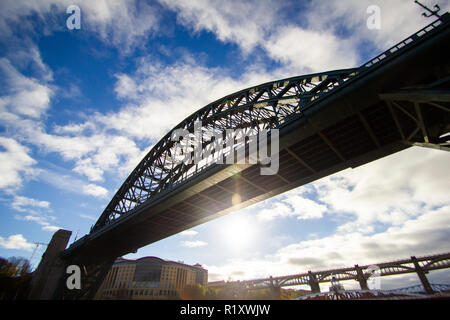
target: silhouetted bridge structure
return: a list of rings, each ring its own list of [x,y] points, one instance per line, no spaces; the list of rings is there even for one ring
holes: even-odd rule
[[[124,182],[105,209],[89,234],[75,242],[63,252],[61,264],[83,266],[83,290],[67,291],[62,278],[55,297],[80,299],[92,297],[115,258],[135,251],[139,248],[229,213],[348,168],[354,168],[413,146],[420,146],[449,151],[448,137],[450,118],[450,82],[449,45],[450,41],[449,14],[445,13],[442,17],[368,62],[357,68],[306,75],[270,82],[240,91],[209,104],[184,120],[159,141]],[[196,164],[177,163],[175,156],[176,142],[172,139],[175,129],[184,129],[192,133],[198,120],[202,122],[204,129],[223,134],[226,129],[242,129],[254,134],[262,130],[279,129],[279,170],[276,175],[264,176],[260,174],[261,164],[218,164],[213,162]],[[213,148],[212,141],[204,141],[203,149]]]
[[[428,256],[418,257],[394,261],[361,266],[357,265],[353,267],[331,269],[322,271],[314,272],[310,271],[306,273],[292,275],[241,281],[217,282],[208,284],[209,287],[220,288],[227,288],[233,292],[239,297],[244,298],[249,290],[267,289],[271,289],[274,297],[280,296],[280,288],[302,285],[309,285],[312,293],[320,293],[320,283],[326,283],[334,281],[354,280],[359,282],[361,290],[375,289],[369,287],[367,282],[370,277],[377,276],[385,276],[398,275],[410,273],[417,273],[426,294],[434,294],[433,289],[425,275],[431,271],[450,268],[450,253],[446,253]]]

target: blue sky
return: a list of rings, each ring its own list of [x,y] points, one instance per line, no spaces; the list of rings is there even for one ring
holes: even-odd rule
[[[63,228],[73,231],[71,242],[87,233],[122,182],[154,144],[177,123],[196,110],[217,99],[240,89],[268,81],[309,73],[357,66],[431,22],[421,16],[422,10],[412,1],[286,1],[189,1],[173,0],[141,1],[3,0],[0,6],[0,256],[31,256],[35,242],[48,242],[56,229]],[[347,266],[449,251],[450,204],[447,194],[450,156],[446,153],[422,149],[411,149],[356,169],[345,171],[140,249],[128,258],[152,255],[165,259],[203,264],[210,271],[210,280],[239,279],[289,274],[338,266]],[[67,7],[74,4],[81,8],[81,29],[71,31],[66,27]],[[367,9],[372,4],[381,8],[381,27],[378,31],[367,28]],[[416,275],[406,275],[385,283],[385,288],[418,283]],[[449,283],[449,273],[433,272],[431,276],[434,282]],[[41,247],[31,262],[36,266],[43,251]],[[449,8],[449,1],[438,1],[444,11]]]

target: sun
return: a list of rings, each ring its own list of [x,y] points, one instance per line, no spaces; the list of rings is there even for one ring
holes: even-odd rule
[[[228,217],[226,221],[220,226],[222,237],[228,249],[236,252],[240,252],[248,250],[254,247],[256,243],[257,239],[258,232],[257,228],[251,218],[247,215],[240,214],[238,212]]]

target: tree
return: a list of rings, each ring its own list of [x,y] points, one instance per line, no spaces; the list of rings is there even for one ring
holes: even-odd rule
[[[183,298],[189,300],[204,300],[206,297],[206,290],[201,284],[195,283],[197,284],[186,286],[183,292]]]
[[[10,257],[9,259],[5,259],[0,257],[0,300],[21,300],[26,299],[30,282],[32,277],[31,272],[30,264],[28,260],[24,258],[20,257]]]

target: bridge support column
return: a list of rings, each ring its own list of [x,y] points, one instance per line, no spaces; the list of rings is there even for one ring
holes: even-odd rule
[[[67,230],[61,230],[56,231],[46,249],[37,268],[34,272],[30,285],[31,289],[28,298],[32,300],[47,300],[52,299],[61,278],[65,272],[64,268],[65,264],[63,260],[60,257],[61,252],[66,248],[72,232]]]
[[[281,298],[281,288],[277,286],[271,286],[271,291],[272,299],[275,300],[280,300]]]
[[[61,277],[57,289],[54,293],[53,299],[58,300],[90,300],[94,299],[97,292],[114,262],[116,258],[109,258],[105,257],[100,260],[93,261],[85,260],[87,259],[80,260],[76,258],[65,261],[65,265],[76,265],[80,267],[81,271],[81,288],[69,290],[66,285],[67,276],[64,272]]]
[[[425,274],[425,273],[419,264],[419,263],[416,257],[412,255],[411,259],[415,267],[416,272],[418,275],[426,294],[434,294],[434,292]]]
[[[357,281],[359,282],[361,290],[369,290],[368,284],[367,283],[367,279],[366,279],[362,270],[362,268],[357,265],[355,265],[355,267],[357,274]]]
[[[279,285],[278,280],[274,280],[272,276],[270,276],[270,290],[272,298],[272,299],[276,300],[280,300],[281,296],[281,289]]]
[[[235,298],[236,299],[241,300],[245,300],[246,299],[248,294],[248,290],[246,288],[244,284],[241,284],[237,286],[233,295]]]
[[[309,279],[308,281],[311,288],[312,293],[318,293],[322,292],[320,290],[319,282],[318,282],[315,274],[314,274],[310,271],[308,271]]]

